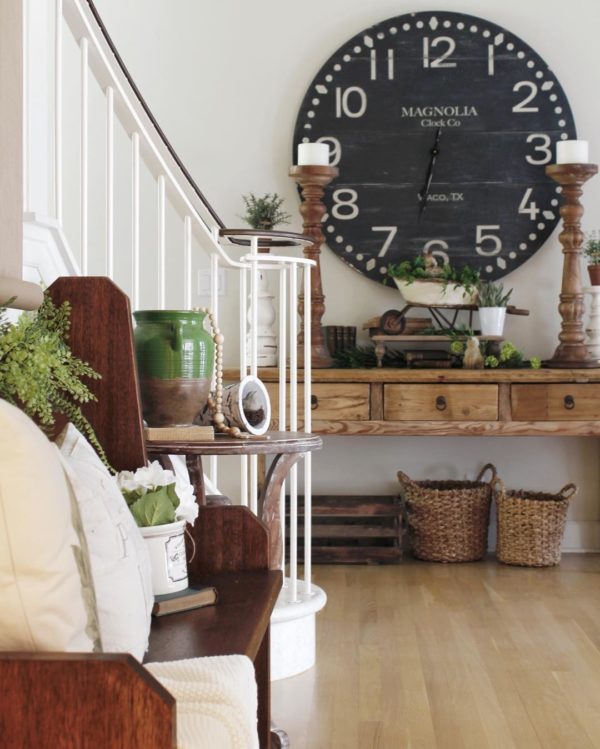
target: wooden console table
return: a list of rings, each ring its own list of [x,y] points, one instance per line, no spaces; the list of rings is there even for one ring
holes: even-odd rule
[[[510,369],[482,370],[384,369],[339,369],[313,370],[312,400],[313,432],[325,435],[366,436],[370,435],[469,436],[600,436],[600,369]],[[258,373],[270,391],[275,423],[277,418],[277,369],[263,368]]]

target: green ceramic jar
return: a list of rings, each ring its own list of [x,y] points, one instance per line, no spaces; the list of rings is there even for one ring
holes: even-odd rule
[[[164,310],[134,311],[135,325],[134,338],[144,418],[148,425],[158,427],[192,425],[197,416],[206,408],[213,371],[215,347],[212,337],[204,328],[205,313],[192,311]]]

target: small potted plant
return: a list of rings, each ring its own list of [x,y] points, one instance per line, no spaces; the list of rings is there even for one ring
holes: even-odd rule
[[[512,288],[505,292],[503,284],[491,282],[485,282],[480,284],[479,289],[479,296],[478,307],[481,332],[482,336],[502,336],[505,322],[506,312],[506,308],[512,293]]]
[[[139,469],[134,472],[122,471],[117,476],[117,482],[122,493],[147,545],[151,562],[153,591],[155,595],[161,595],[185,589],[188,585],[187,566],[184,535],[186,522],[193,523],[198,515],[198,507],[195,501],[193,488],[189,483],[177,479],[172,471],[163,469],[157,460]]]
[[[587,240],[584,246],[584,254],[587,259],[589,277],[592,286],[600,286],[600,231],[596,230],[591,232],[587,235]]]
[[[404,299],[408,303],[434,305],[471,305],[476,303],[479,280],[479,272],[466,265],[459,269],[454,268],[451,264],[447,263],[440,265],[430,251],[417,256],[414,260],[404,261],[397,265],[391,264],[388,268],[388,276],[394,280]]]
[[[257,197],[252,192],[247,195],[242,196],[246,210],[245,214],[240,216],[249,226],[258,231],[268,232],[273,230],[277,225],[290,223],[291,215],[281,209],[283,202],[283,198],[280,198],[277,193],[270,194],[268,193],[261,197]],[[259,252],[269,252],[269,239],[263,239],[259,241]]]

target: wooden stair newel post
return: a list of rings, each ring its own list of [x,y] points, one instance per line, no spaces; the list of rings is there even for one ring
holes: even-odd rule
[[[546,173],[562,187],[563,202],[560,211],[563,222],[563,230],[559,236],[564,257],[560,302],[558,308],[562,319],[559,337],[560,342],[552,358],[544,363],[546,367],[557,368],[598,367],[598,361],[591,359],[587,348],[583,320],[584,312],[583,289],[581,274],[581,248],[584,238],[581,228],[581,218],[584,212],[580,200],[583,193],[583,184],[597,173],[599,167],[595,164],[551,164],[546,167]]]
[[[320,266],[321,245],[326,240],[321,228],[326,209],[322,200],[325,188],[339,173],[337,167],[322,165],[299,165],[291,167],[289,174],[300,185],[302,196],[300,210],[303,220],[304,235],[310,237],[313,243],[303,250],[305,257],[315,261],[316,265],[311,268],[311,360],[313,368],[326,368],[333,366],[333,361],[325,343],[323,330],[321,322],[325,309]],[[298,338],[298,360],[303,363],[304,355],[304,314],[303,310],[304,296],[302,291],[299,296],[299,312],[301,320],[300,332]]]

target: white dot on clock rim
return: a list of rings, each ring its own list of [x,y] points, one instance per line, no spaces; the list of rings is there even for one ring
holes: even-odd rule
[[[456,24],[457,28],[457,29],[462,30],[466,27],[465,26],[464,22],[459,22]]]
[[[517,253],[513,251],[512,250],[509,254],[509,258],[511,259],[515,259],[517,257]]]
[[[554,109],[554,112],[557,114],[561,114],[562,112],[562,107],[558,106],[557,105]]]
[[[537,239],[537,235],[533,232],[529,234],[528,237],[530,241],[534,241]]]
[[[493,271],[493,267],[489,265],[485,267],[485,272],[490,273],[494,272]]]
[[[333,80],[333,76],[331,74],[327,74],[325,77],[325,81],[330,82]]]
[[[389,29],[389,33],[392,35],[395,35],[397,33],[398,29],[396,27],[392,27]]]
[[[452,26],[452,22],[449,20],[445,20],[443,23],[443,27],[445,28],[449,28]]]
[[[539,79],[543,78],[544,73],[543,72],[543,71],[538,70],[536,73],[536,77]]]
[[[555,192],[559,193],[559,195],[562,191],[562,187],[561,186],[557,186],[556,188],[555,186]]]
[[[488,38],[491,34],[491,33],[488,29],[484,29],[482,33],[483,37]]]
[[[356,255],[356,260],[361,261],[364,259],[364,255],[360,253]]]
[[[567,140],[569,136],[568,137],[568,133],[561,133],[561,137],[560,135],[561,140]]]
[[[354,248],[353,247],[352,245],[346,245],[345,250],[348,253],[352,253]]]
[[[514,45],[512,42],[508,42],[506,45],[506,49],[509,51],[513,51],[514,49]]]
[[[545,224],[541,222],[537,224],[537,229],[541,231],[545,229]]]
[[[340,71],[342,67],[339,63],[335,63],[333,67],[334,71]]]
[[[527,245],[526,243],[523,243],[519,244],[519,250],[523,250],[522,251],[527,249]]]
[[[478,27],[476,25],[472,25],[469,30],[473,33],[476,33],[478,31]]]
[[[551,205],[555,207],[559,204],[559,200],[555,198],[554,198],[550,201],[551,203]]]
[[[420,29],[424,27],[424,22],[422,21],[417,21],[415,25],[416,25],[416,27]]]
[[[326,231],[329,233],[334,233],[335,231],[335,227],[331,225],[329,225],[328,227],[327,225]]]
[[[563,119],[562,119],[558,121],[558,122],[559,127],[564,127],[566,125],[566,121]]]
[[[305,123],[307,124],[304,124],[304,129],[310,129],[308,130],[312,129],[312,127],[309,123]]]
[[[305,143],[306,143],[310,142],[310,138],[307,136],[306,136],[302,138],[302,142]]]
[[[387,274],[387,266],[380,266],[379,271],[381,275]]]
[[[517,53],[517,57],[520,59],[524,59],[525,57],[525,52],[521,51],[518,51]]]
[[[343,59],[344,62],[349,62],[351,59],[351,55],[347,54],[345,54],[342,59]]]
[[[558,98],[556,94],[553,93],[549,95],[549,100],[553,102],[557,101],[557,97]]]
[[[408,23],[404,23],[402,27],[404,31],[409,31],[411,27],[412,26]]]
[[[383,32],[378,32],[377,34],[377,38],[380,39],[384,39],[385,37],[385,33]]]
[[[320,104],[320,100],[317,98],[313,98],[311,102],[314,105],[312,106],[317,106]]]
[[[343,236],[339,235],[335,237],[335,239],[336,243],[341,244],[344,240]]]
[[[354,51],[357,55],[358,54],[361,52],[361,47],[357,45],[357,46],[354,47]]]
[[[530,68],[530,69],[535,67],[535,62],[531,60],[527,61],[527,67]]]
[[[312,110],[310,110],[307,112],[307,116],[310,118],[314,118],[315,114],[316,113]]]

